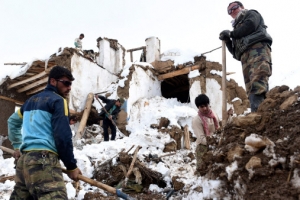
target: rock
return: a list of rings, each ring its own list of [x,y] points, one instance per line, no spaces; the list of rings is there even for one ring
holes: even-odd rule
[[[283,110],[287,109],[287,108],[296,102],[298,98],[296,95],[292,95],[294,96],[291,96],[287,99],[280,105],[280,109]]]
[[[172,142],[165,144],[165,148],[164,148],[163,152],[169,152],[176,151],[177,147],[177,145],[175,141],[172,141]]]
[[[168,119],[164,117],[163,116],[160,120],[160,122],[158,128],[161,129],[162,127],[167,128],[168,127],[170,123],[169,119]]]
[[[275,100],[271,98],[266,98],[259,106],[257,112],[261,112],[260,113],[270,110],[270,109],[274,109],[277,104],[276,105],[276,100]]]
[[[246,126],[246,127],[250,125],[254,125],[258,124],[261,120],[261,115],[257,113],[250,113],[249,115],[245,116],[239,116],[232,119],[232,124],[236,126]]]
[[[281,93],[285,91],[289,90],[289,87],[285,85],[281,85],[283,86],[277,86],[270,90],[266,95],[267,98],[271,98],[275,100],[276,100],[276,98],[280,95],[277,93]]]
[[[179,177],[178,176],[174,176],[173,178],[172,176],[172,181],[174,188],[175,191],[181,190],[185,185],[184,183],[177,180]]]
[[[248,172],[250,169],[254,169],[257,168],[262,167],[261,163],[261,159],[259,157],[253,156],[253,158],[252,156],[246,165],[245,168]]]
[[[187,155],[191,160],[194,160],[195,158],[194,154],[191,152]]]
[[[274,143],[266,137],[263,137],[256,134],[251,134],[250,136],[246,137],[245,142],[245,149],[250,152],[257,152],[259,150],[264,148],[268,146],[274,146]]]
[[[237,157],[241,157],[243,153],[243,149],[239,146],[235,146],[234,148],[229,150],[227,154],[227,158],[230,163],[234,161],[233,160]]]

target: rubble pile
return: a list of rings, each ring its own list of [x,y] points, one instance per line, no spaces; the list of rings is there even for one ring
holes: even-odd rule
[[[224,183],[221,189],[234,199],[299,199],[300,195],[299,183],[300,151],[299,153],[300,131],[300,111],[299,96],[300,86],[291,91],[288,87],[283,85],[274,88],[266,94],[266,99],[259,107],[257,113],[251,113],[245,116],[239,116],[233,119],[232,123],[226,126],[224,130],[220,130],[217,136],[208,140],[210,150],[204,155],[204,162],[199,173],[209,179],[220,180]],[[220,142],[220,135],[224,136]]]

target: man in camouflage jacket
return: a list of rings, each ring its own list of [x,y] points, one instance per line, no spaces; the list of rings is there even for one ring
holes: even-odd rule
[[[225,41],[228,49],[235,59],[241,61],[242,65],[244,80],[247,94],[250,101],[251,112],[255,112],[260,104],[265,98],[265,94],[269,89],[268,80],[272,73],[271,50],[272,38],[266,31],[267,26],[264,23],[262,16],[255,10],[246,10],[241,2],[235,1],[230,3],[227,9],[229,14],[233,19],[232,23],[233,31],[225,30],[220,33],[220,39]]]

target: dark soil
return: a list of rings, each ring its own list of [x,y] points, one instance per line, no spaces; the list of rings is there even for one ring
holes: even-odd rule
[[[293,91],[288,91],[288,88],[282,91],[282,87],[275,88],[269,92],[267,96],[269,100],[273,102],[271,106],[262,103],[257,113],[262,116],[260,122],[254,125],[250,125],[236,126],[236,124],[231,124],[224,128],[224,139],[220,146],[218,138],[208,140],[211,150],[205,155],[204,160],[205,163],[200,173],[211,179],[220,179],[225,182],[223,190],[236,199],[299,199],[300,195],[300,188],[296,188],[292,185],[291,181],[296,169],[300,167],[296,162],[291,164],[291,156],[299,156],[300,128],[300,104],[296,100],[283,110],[279,108],[286,99],[293,95],[299,96],[296,89]],[[273,158],[267,156],[263,153],[263,149],[255,153],[248,152],[245,148],[245,138],[253,133],[269,138],[275,145],[274,150],[277,158],[284,158],[287,160],[283,163],[279,163],[272,167],[267,163]],[[226,169],[231,163],[227,158],[227,153],[236,146],[238,146],[243,149],[243,155],[235,159],[238,165],[238,169],[233,173],[232,178],[228,180]],[[245,168],[245,166],[253,155],[261,159],[261,167],[254,169],[254,175],[250,180],[249,173]],[[237,181],[240,183],[241,187],[237,190],[236,185]],[[222,166],[215,164],[223,164]]]

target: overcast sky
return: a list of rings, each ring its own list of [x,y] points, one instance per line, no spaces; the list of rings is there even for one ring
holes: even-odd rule
[[[150,36],[157,36],[161,41],[161,53],[172,48],[177,48],[186,50],[190,49],[200,54],[221,46],[221,42],[218,38],[220,32],[225,29],[231,30],[231,18],[227,13],[228,0],[95,0],[63,0],[53,0],[49,1],[33,0],[14,1],[10,0],[0,0],[0,24],[1,28],[0,35],[2,47],[0,51],[0,73],[5,62],[27,62],[35,58],[44,58],[57,51],[58,47],[73,47],[74,39],[84,32],[83,48],[97,51],[96,42],[97,37],[106,37],[116,39],[127,49],[145,46],[145,39]],[[273,75],[270,80],[271,87],[284,84],[294,87],[298,83],[292,83],[291,76],[297,76],[299,51],[299,43],[300,32],[298,24],[298,17],[299,2],[295,0],[280,1],[252,0],[241,1],[247,9],[256,9],[261,13],[268,27],[268,31],[273,38],[272,52],[273,66]],[[236,72],[232,77],[243,85],[241,66],[240,62],[233,59],[227,50],[227,71]],[[211,61],[222,62],[221,49],[207,55],[207,59]],[[139,53],[135,53],[135,60],[139,59]]]

